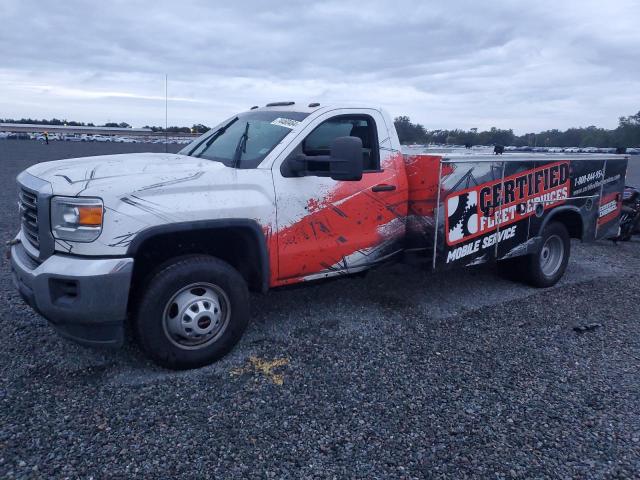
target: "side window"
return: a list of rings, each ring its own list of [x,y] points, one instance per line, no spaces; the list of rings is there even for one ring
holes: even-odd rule
[[[363,171],[376,171],[380,169],[379,160],[379,152],[376,126],[374,121],[371,117],[364,115],[342,115],[330,119],[322,123],[309,134],[302,143],[302,152],[307,156],[326,155],[330,155],[330,145],[335,138],[345,136],[352,136],[359,137],[362,141],[363,149],[362,153],[363,159]]]

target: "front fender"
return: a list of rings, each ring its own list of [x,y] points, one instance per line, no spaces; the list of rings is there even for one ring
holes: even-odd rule
[[[263,229],[255,220],[230,218],[231,219],[221,219],[194,221],[189,221],[150,227],[138,233],[128,246],[126,256],[133,258],[144,251],[145,243],[165,236],[184,235],[195,235],[201,238],[206,238],[206,235],[215,235],[217,231],[225,231],[234,230],[249,236],[251,240],[252,250],[251,255],[256,254],[258,265],[254,265],[260,272],[260,290],[265,292],[269,289],[270,268],[269,255],[266,236]]]

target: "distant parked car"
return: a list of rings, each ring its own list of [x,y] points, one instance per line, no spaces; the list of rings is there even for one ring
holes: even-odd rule
[[[13,139],[26,140],[30,139],[30,138],[29,134],[20,132],[21,133],[9,132],[8,136],[6,137],[9,139]]]
[[[82,141],[81,140],[81,137],[73,135],[65,135],[61,138],[65,141],[78,142]]]
[[[46,137],[42,134],[36,134],[31,137],[33,140],[40,141],[46,141]],[[49,137],[49,140],[51,140],[51,137]]]

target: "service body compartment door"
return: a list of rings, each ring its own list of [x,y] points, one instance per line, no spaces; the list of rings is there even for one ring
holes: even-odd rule
[[[499,242],[497,246],[497,260],[505,259],[532,253],[536,250],[537,246],[535,242],[549,215],[556,208],[565,207],[570,203],[571,191],[572,165],[570,161],[560,158],[552,160],[536,161],[505,161],[505,176],[502,186],[502,204],[499,208],[501,221],[499,228],[504,231],[499,235]]]
[[[490,235],[486,243],[494,243],[496,250],[496,256],[497,260],[515,257],[527,253],[531,246],[530,240],[531,232],[530,224],[536,216],[536,202],[541,199],[551,200],[548,207],[558,203],[558,199],[566,198],[568,194],[568,166],[554,162],[545,164],[540,162],[530,161],[504,161],[504,177],[502,183],[498,186],[491,186],[492,192],[497,190],[498,194],[493,195],[492,202],[502,202],[495,206],[496,212],[493,216],[497,225],[494,233]]]
[[[498,228],[489,222],[491,214],[495,214],[495,210],[489,212],[487,203],[491,197],[481,197],[482,187],[501,183],[503,174],[503,161],[451,161],[444,158],[441,169],[439,206],[437,216],[436,247],[432,266],[439,269],[454,266],[465,266],[483,263],[495,258],[495,244],[488,244],[487,236]]]
[[[604,168],[604,179],[601,188],[598,212],[598,218],[596,226],[596,237],[599,239],[612,237],[618,234],[622,202],[622,195],[624,190],[627,165],[627,158],[621,158],[619,159],[610,159],[606,160]]]

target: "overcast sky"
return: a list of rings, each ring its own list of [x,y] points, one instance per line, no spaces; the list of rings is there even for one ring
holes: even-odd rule
[[[343,0],[326,2],[248,1],[222,2],[198,1],[52,1],[3,0],[0,5],[0,117],[58,117],[88,122],[125,121],[137,126],[164,124],[164,73],[169,75],[169,123],[173,125],[213,124],[238,111],[271,101],[290,100],[302,102],[377,104],[386,108],[393,116],[406,115],[430,128],[513,128],[518,133],[576,126],[616,127],[618,117],[640,111],[640,2],[636,0],[475,1],[411,2],[399,0],[350,2]]]

